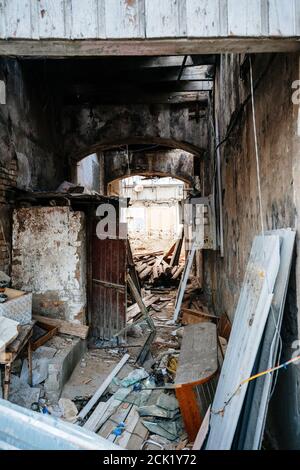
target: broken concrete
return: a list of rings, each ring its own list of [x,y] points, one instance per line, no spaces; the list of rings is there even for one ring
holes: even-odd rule
[[[63,348],[61,338],[56,337],[51,340],[50,344],[56,344],[58,340],[60,343],[60,349],[49,363],[48,368],[48,376],[45,382],[44,387],[47,397],[50,401],[55,402],[59,399],[63,388],[86,350],[86,341],[74,337],[70,342],[63,341]]]

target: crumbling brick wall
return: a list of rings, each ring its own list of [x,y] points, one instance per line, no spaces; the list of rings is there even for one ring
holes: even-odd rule
[[[8,274],[10,273],[11,245],[11,214],[12,210],[11,206],[7,203],[6,198],[6,190],[16,186],[17,176],[17,164],[16,160],[13,160],[6,165],[6,167],[0,164],[0,269]]]

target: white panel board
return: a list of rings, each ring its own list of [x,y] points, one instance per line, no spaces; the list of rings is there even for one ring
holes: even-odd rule
[[[84,2],[81,0],[71,0],[71,15],[72,19],[71,24],[71,38],[77,39],[90,38],[98,38],[98,9],[97,0],[84,0]]]
[[[279,236],[282,241],[280,251],[281,262],[279,271],[274,289],[274,295],[272,303],[273,312],[269,316],[264,335],[264,339],[260,353],[260,359],[258,367],[258,371],[266,370],[277,365],[277,358],[279,342],[279,337],[276,333],[276,326],[281,331],[282,320],[283,316],[294,250],[296,232],[289,229],[283,229],[270,232]],[[254,390],[251,396],[251,406],[249,416],[245,417],[247,421],[247,430],[243,447],[244,450],[260,450],[262,442],[271,390],[274,374],[267,374],[251,384]]]
[[[220,35],[220,0],[186,0],[187,26],[187,35],[190,37],[212,37]]]
[[[236,392],[241,382],[250,377],[270,309],[273,296],[273,291],[280,264],[280,241],[279,236],[258,236],[254,239],[242,289],[236,311],[232,329],[211,412],[210,431],[206,447],[210,450],[230,450],[247,389],[247,384],[244,385]]]
[[[144,37],[144,1],[140,0],[105,0],[106,33],[107,38],[139,38]]]
[[[295,16],[295,0],[269,0],[269,35],[274,36],[295,36],[295,22],[296,24]]]
[[[39,0],[39,32],[40,38],[65,38],[65,21],[64,0]]]
[[[186,20],[185,9],[181,8],[185,3],[179,0],[146,0],[145,5],[146,29],[146,37],[150,38],[169,37],[181,37],[186,35]]]
[[[239,36],[260,36],[262,28],[261,21],[261,0],[228,0],[228,35]]]
[[[6,17],[6,38],[26,38],[31,37],[31,9],[30,0],[17,0],[11,1],[5,1]]]

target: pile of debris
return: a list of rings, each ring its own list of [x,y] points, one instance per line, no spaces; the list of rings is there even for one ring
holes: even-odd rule
[[[181,276],[184,269],[184,261],[181,257],[184,235],[183,230],[176,243],[175,241],[167,252],[160,251],[135,253],[133,259],[135,266],[135,270],[138,276],[141,286],[161,287],[177,287],[180,281]]]
[[[183,265],[170,266],[163,258],[163,253],[156,254],[150,253],[145,254],[135,255],[134,257],[136,264],[136,270],[138,274],[141,284],[150,284],[154,287],[164,286],[169,287],[177,286],[184,268]]]

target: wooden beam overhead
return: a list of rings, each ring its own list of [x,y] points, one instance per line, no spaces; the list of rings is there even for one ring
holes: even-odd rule
[[[31,57],[42,58],[46,57],[59,58],[91,56],[89,57],[110,56],[175,56],[209,54],[232,53],[295,52],[299,52],[300,48],[300,43],[298,38],[273,37],[269,38],[265,37],[215,37],[217,38],[183,39],[164,39],[100,40],[56,40],[52,39],[36,40],[18,40],[14,39],[0,40],[0,55],[4,56],[23,57]]]
[[[115,90],[116,91],[104,92],[100,92],[97,94],[72,94],[68,93],[64,98],[64,105],[101,104],[119,105],[138,104],[181,104],[197,102],[201,108],[205,108],[208,103],[208,92],[170,92],[172,93],[164,92],[141,92],[137,93],[132,91],[126,93]]]
[[[137,94],[142,93],[177,93],[194,91],[207,92],[212,90],[213,86],[213,81],[189,81],[182,80],[178,81],[149,83],[131,82],[100,82],[97,84],[79,83],[75,85],[70,84],[64,88],[67,95],[74,95],[78,96],[83,95],[96,95],[115,92],[124,94],[129,93],[133,93]]]
[[[173,81],[177,82],[180,68],[178,67],[160,68],[148,68],[136,69],[131,71],[127,71],[122,78],[124,81],[143,82],[154,82]],[[211,79],[211,66],[196,66],[194,67],[188,67],[183,69],[180,80],[182,81],[186,80],[201,81]],[[104,81],[109,76],[113,81],[115,77],[114,73],[118,73],[117,69],[105,69],[101,74],[101,80]],[[91,74],[88,75],[89,80],[91,80]],[[121,74],[122,70],[120,70]],[[97,82],[99,82],[98,78]]]

